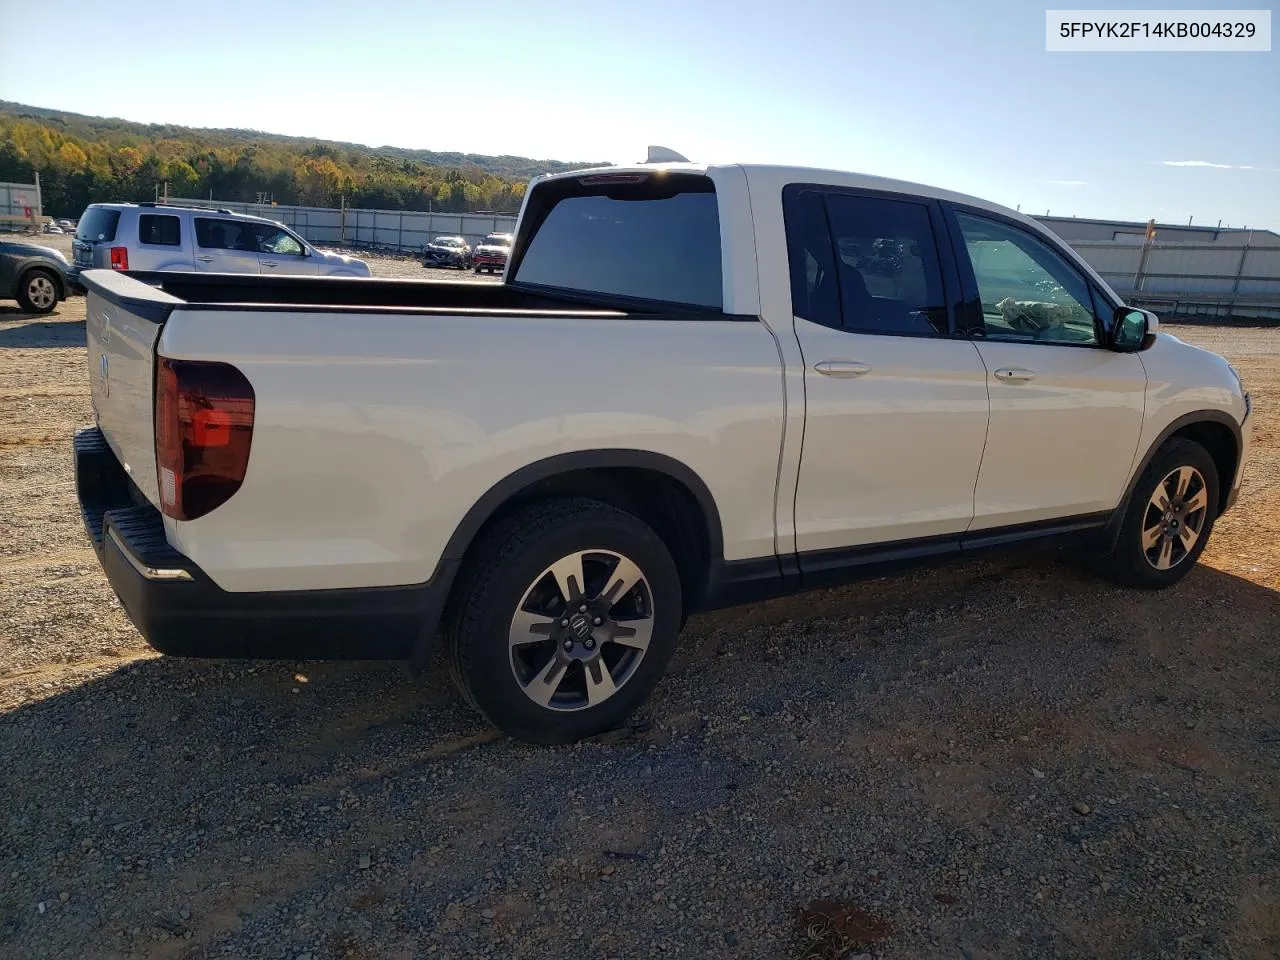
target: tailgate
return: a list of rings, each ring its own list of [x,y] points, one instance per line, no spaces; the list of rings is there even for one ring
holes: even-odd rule
[[[184,301],[112,270],[87,270],[79,277],[86,290],[88,368],[95,419],[120,464],[151,503],[158,504],[153,417],[154,348],[163,326],[173,308]]]

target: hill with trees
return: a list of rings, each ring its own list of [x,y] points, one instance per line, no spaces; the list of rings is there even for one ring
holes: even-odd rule
[[[539,174],[597,165],[593,162],[574,163],[363,145],[234,129],[202,129],[88,116],[0,101],[0,181],[32,182],[34,171],[40,174],[45,214],[75,217],[91,202],[154,200],[158,185],[168,182],[169,196],[252,202],[261,191],[282,204],[337,206],[342,196],[352,207],[417,210],[517,212],[527,180]]]

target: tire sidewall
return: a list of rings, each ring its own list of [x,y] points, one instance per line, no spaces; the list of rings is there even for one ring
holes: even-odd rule
[[[1153,459],[1134,491],[1117,546],[1117,552],[1138,585],[1153,588],[1168,586],[1180,580],[1195,566],[1207,544],[1217,518],[1220,490],[1220,481],[1214,461],[1206,450],[1194,442],[1180,439],[1171,443]],[[1198,539],[1188,556],[1168,570],[1156,570],[1147,560],[1141,546],[1142,525],[1148,503],[1157,485],[1172,471],[1183,466],[1194,467],[1204,477],[1209,501],[1206,518]]]
[[[605,506],[597,520],[578,522],[553,531],[507,559],[504,568],[491,580],[483,595],[472,600],[483,605],[473,634],[464,641],[468,646],[460,666],[466,683],[478,707],[498,726],[533,742],[570,742],[619,725],[639,707],[653,690],[674,653],[681,621],[682,597],[678,571],[663,542],[639,520]],[[597,707],[570,712],[540,708],[521,690],[511,670],[508,639],[511,617],[536,577],[558,559],[580,551],[597,549],[616,552],[636,563],[649,583],[654,609],[654,626],[650,645],[636,671],[614,695]]]

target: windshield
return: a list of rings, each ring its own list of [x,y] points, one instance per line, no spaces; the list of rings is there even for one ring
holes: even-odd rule
[[[454,248],[462,246],[462,242],[459,239],[451,237],[443,237],[435,239],[434,244],[438,246],[449,247]]]
[[[97,207],[89,207],[85,212],[79,222],[75,236],[79,240],[88,242],[105,241],[114,241],[120,216],[119,210]]]
[[[482,241],[484,245],[499,246],[510,246],[511,242],[511,237],[503,235],[489,235]]]

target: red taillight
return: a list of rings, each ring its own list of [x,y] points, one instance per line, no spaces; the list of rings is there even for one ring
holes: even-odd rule
[[[112,269],[119,270],[129,270],[128,251],[126,247],[110,247],[110,265]]]
[[[155,401],[155,431],[157,474],[162,513],[177,520],[191,520],[203,516],[228,500],[241,487],[247,469],[254,423],[255,396],[251,385],[241,372],[227,363],[158,359]]]

